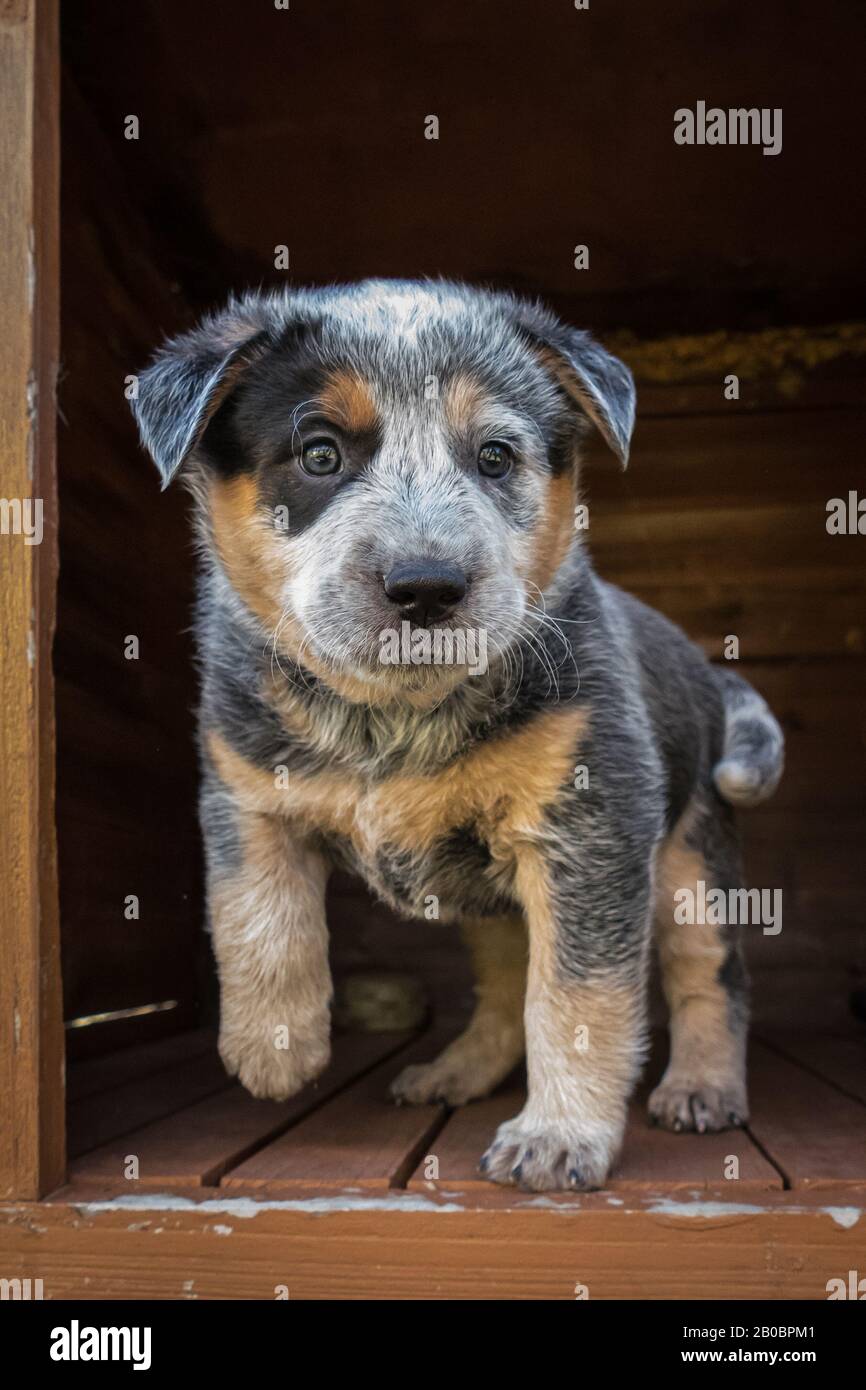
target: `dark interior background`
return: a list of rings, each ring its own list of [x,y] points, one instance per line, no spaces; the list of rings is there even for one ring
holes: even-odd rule
[[[855,0],[817,7],[809,0],[610,1],[579,13],[568,0],[292,1],[289,11],[233,0],[66,1],[63,5],[63,367],[60,385],[60,593],[56,662],[58,701],[58,812],[67,1018],[173,1000],[177,1006],[134,1022],[73,1031],[77,1051],[189,1025],[200,1016],[202,914],[192,729],[195,683],[188,632],[193,563],[182,492],[160,495],[155,472],[136,444],[123,386],[159,342],[239,287],[440,273],[541,294],[570,320],[595,330],[633,365],[642,394],[632,468],[623,479],[597,449],[586,466],[593,552],[601,572],[658,605],[720,660],[725,634],[739,635],[742,670],[774,705],[789,734],[789,770],[776,800],[745,818],[750,885],[784,889],[784,932],[749,940],[759,1022],[835,1025],[847,1016],[851,990],[866,977],[862,900],[864,739],[864,538],[826,535],[825,500],[866,484],[862,455],[865,347],[861,183],[851,147],[859,132],[866,9]],[[452,931],[434,924],[396,925],[353,884],[337,882],[332,903],[338,964],[398,966],[424,976],[439,1006],[467,993],[466,969]],[[755,147],[679,147],[673,141],[673,111],[696,103],[783,108],[783,153],[767,158]],[[722,376],[740,374],[741,400],[723,400]],[[590,270],[573,269],[575,244],[589,244]],[[290,271],[274,270],[274,246],[289,245]],[[126,635],[140,637],[140,660],[123,659]],[[124,919],[126,895],[140,896],[140,920]],[[440,118],[439,141],[423,138],[428,114]],[[140,139],[124,139],[126,116],[139,117]]]

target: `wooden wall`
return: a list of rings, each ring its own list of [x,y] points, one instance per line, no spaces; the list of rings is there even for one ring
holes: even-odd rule
[[[122,155],[161,233],[178,233],[174,256],[188,286],[219,298],[229,265],[236,284],[274,278],[273,247],[289,244],[291,278],[307,283],[377,274],[437,273],[486,278],[544,293],[590,326],[637,329],[642,334],[861,317],[866,278],[857,201],[844,195],[851,177],[866,16],[860,0],[836,0],[831,14],[818,13],[812,0],[659,0],[606,0],[578,13],[570,0],[363,0],[293,0],[289,10],[235,0],[139,0],[133,11],[105,0],[77,0],[65,13],[66,53],[115,148],[125,113],[141,117],[141,139]],[[721,105],[783,108],[783,153],[766,158],[757,148],[681,147],[673,142],[673,111],[701,99]],[[590,271],[574,270],[572,247],[590,245]],[[441,120],[438,142],[422,138],[429,113]]]
[[[784,719],[790,768],[776,801],[747,817],[750,883],[785,890],[783,934],[751,940],[759,1018],[789,1024],[842,1020],[850,987],[866,975],[862,911],[865,610],[861,539],[826,535],[825,500],[857,486],[863,422],[864,332],[832,325],[864,318],[865,269],[847,159],[865,22],[862,7],[842,2],[824,24],[807,1],[610,3],[579,13],[564,0],[529,6],[517,0],[292,4],[291,9],[189,0],[121,7],[100,0],[64,7],[64,379],[61,385],[61,577],[58,650],[61,877],[68,1014],[177,996],[189,1016],[195,996],[200,904],[189,708],[194,696],[188,644],[189,555],[180,496],[159,496],[152,470],[136,446],[121,385],[159,339],[235,289],[251,284],[325,281],[374,274],[447,274],[529,290],[607,338],[636,369],[642,393],[633,467],[623,479],[600,456],[587,466],[592,548],[601,572],[658,605],[720,660],[724,635],[740,637],[742,667]],[[333,893],[339,959],[353,964],[388,963],[427,975],[437,1001],[447,1001],[458,948],[448,928],[397,927],[343,881]],[[754,148],[686,149],[673,145],[673,109],[696,102],[783,107],[784,153],[767,158]],[[142,921],[123,921],[123,896],[141,890]],[[724,372],[741,374],[741,400],[723,400]],[[142,660],[123,661],[122,637],[141,635]],[[572,247],[590,245],[590,271],[574,270]],[[290,249],[289,277],[273,269],[275,245]],[[422,139],[426,115],[440,116],[440,141]],[[140,140],[123,140],[126,115],[140,117]]]
[[[62,361],[59,432],[60,581],[55,659],[58,729],[57,813],[66,1019],[176,999],[180,1008],[119,1031],[106,1025],[69,1035],[75,1051],[101,1046],[110,1039],[173,1027],[194,1017],[196,940],[200,909],[199,855],[194,806],[196,775],[192,742],[194,687],[187,637],[191,591],[189,541],[182,493],[160,496],[156,473],[139,453],[125,391],[125,376],[142,368],[155,336],[177,325],[181,309],[155,256],[148,221],[129,202],[118,154],[95,124],[69,75],[63,89],[63,188]],[[139,896],[139,919],[124,916],[127,896]],[[124,656],[128,636],[139,638],[138,660]]]

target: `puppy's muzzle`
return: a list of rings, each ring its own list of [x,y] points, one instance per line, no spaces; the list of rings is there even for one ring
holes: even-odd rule
[[[468,587],[467,577],[457,566],[430,559],[421,558],[400,563],[383,577],[384,590],[389,600],[399,609],[401,617],[419,626],[425,626],[448,616],[464,596]]]

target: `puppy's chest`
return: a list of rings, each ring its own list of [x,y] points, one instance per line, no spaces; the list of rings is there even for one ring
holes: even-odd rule
[[[287,810],[301,828],[321,838],[336,861],[363,877],[380,896],[406,915],[448,917],[468,912],[491,913],[510,908],[516,864],[522,846],[539,839],[548,809],[571,779],[575,749],[585,723],[585,712],[573,710],[543,713],[516,729],[476,744],[466,753],[438,770],[422,774],[398,773],[376,781],[359,774],[325,770],[314,775],[291,774]]]
[[[393,777],[378,782],[332,774],[290,778],[289,815],[306,833],[314,832],[337,864],[362,877],[377,894],[405,916],[448,919],[462,912],[495,912],[510,906],[517,840],[531,828],[524,818],[525,800],[508,785],[485,786],[474,783],[460,764],[434,776]]]

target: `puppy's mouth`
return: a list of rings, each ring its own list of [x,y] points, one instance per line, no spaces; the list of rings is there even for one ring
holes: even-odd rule
[[[381,694],[428,693],[432,698],[486,675],[489,668],[510,662],[507,654],[517,637],[523,615],[519,592],[505,584],[505,576],[492,583],[488,572],[471,574],[440,562],[392,568],[386,585],[382,573],[355,573],[335,584],[320,588],[313,602],[297,613],[305,636],[300,650],[308,654],[310,667],[327,681],[331,675],[337,688],[348,679]]]
[[[384,617],[380,625],[356,629],[340,641],[319,640],[314,631],[305,646],[317,664],[339,676],[352,676],[378,688],[399,691],[447,690],[467,678],[485,674],[488,668],[488,634],[486,628],[463,621],[459,613],[455,612],[440,621],[420,623],[398,613]]]

